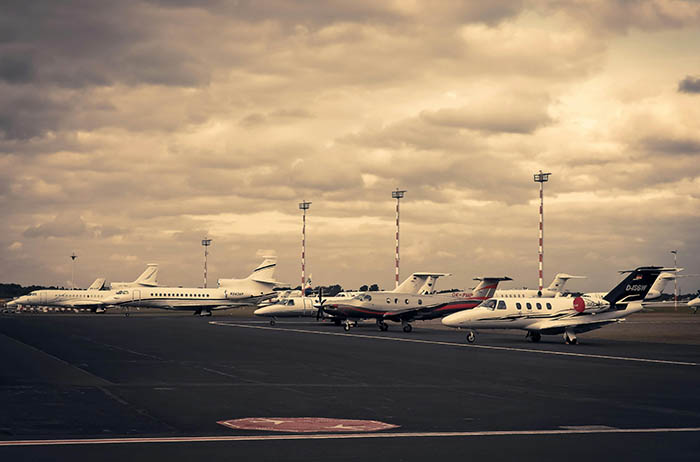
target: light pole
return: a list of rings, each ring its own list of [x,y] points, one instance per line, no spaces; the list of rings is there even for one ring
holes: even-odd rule
[[[400,258],[399,254],[400,234],[400,227],[399,223],[400,217],[400,201],[404,196],[407,190],[399,190],[398,188],[394,191],[392,191],[392,198],[396,198],[396,240],[395,263],[395,287],[399,287],[399,276]]]
[[[75,289],[74,280],[74,263],[77,257],[77,255],[73,251],[70,257],[72,261],[71,265],[72,265],[71,285],[71,290],[73,290]]]
[[[539,281],[538,296],[541,296],[543,288],[543,184],[548,181],[550,173],[544,173],[540,169],[538,173],[534,174],[534,181],[540,183],[540,189],[539,194],[540,198],[539,217]]]
[[[299,209],[303,211],[302,239],[301,265],[301,286],[302,298],[305,294],[305,241],[306,217],[306,211],[309,209],[312,202],[303,200],[299,205]]]
[[[207,266],[208,248],[211,244],[212,240],[205,236],[205,237],[201,242],[201,244],[204,248],[204,284],[203,288],[207,288]]]
[[[677,311],[678,288],[677,285],[677,277],[678,276],[674,277],[674,311]],[[677,263],[677,250],[671,250],[670,253],[673,254],[674,260],[674,269],[675,270],[677,275],[678,268]]]

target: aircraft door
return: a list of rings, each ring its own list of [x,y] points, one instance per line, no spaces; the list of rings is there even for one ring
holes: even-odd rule
[[[45,306],[47,303],[47,293],[45,292],[41,292],[39,299],[40,297],[39,303],[41,306]]]
[[[133,290],[132,293],[132,300],[135,301],[140,301],[141,297],[141,291],[139,290]]]

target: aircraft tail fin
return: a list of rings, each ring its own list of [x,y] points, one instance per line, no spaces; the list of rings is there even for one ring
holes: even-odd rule
[[[564,287],[568,280],[573,279],[585,279],[587,276],[579,276],[571,275],[564,273],[558,273],[555,277],[550,285],[547,289],[554,292],[561,293],[564,291]]]
[[[513,280],[509,277],[506,276],[502,277],[486,277],[474,278],[480,282],[474,289],[472,295],[473,298],[477,298],[485,300],[492,298],[497,288],[500,281],[506,281]]]
[[[134,284],[144,286],[149,286],[154,287],[158,285],[157,281],[158,269],[158,264],[150,263],[152,264],[148,264],[145,270],[134,282]]]
[[[622,274],[629,273],[622,281],[602,298],[610,303],[611,309],[616,309],[616,305],[625,305],[630,302],[642,301],[650,290],[654,282],[662,271],[669,271],[660,266],[650,266],[646,267],[640,267],[633,270],[621,271]]]
[[[105,283],[105,278],[97,278],[88,288],[88,290],[100,290],[104,287]]]
[[[266,256],[261,264],[256,267],[247,279],[257,282],[262,283],[274,284],[277,283],[275,277],[277,261],[277,256]]]
[[[432,294],[435,290],[435,284],[438,278],[451,275],[448,273],[438,273],[420,272],[418,273],[413,273],[397,287],[391,291],[395,293],[416,294]]]

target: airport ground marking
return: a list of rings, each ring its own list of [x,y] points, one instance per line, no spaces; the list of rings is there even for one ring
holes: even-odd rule
[[[505,351],[512,351],[576,357],[625,361],[685,366],[698,366],[700,363],[668,360],[627,357],[618,356],[555,351],[526,348],[507,347],[450,342],[394,337],[377,336],[373,335],[332,332],[325,332],[302,329],[295,329],[250,325],[229,322],[212,321],[208,322],[213,325],[232,327],[267,330],[335,336],[374,339],[379,340],[427,344],[482,349]]]
[[[180,443],[244,442],[267,441],[313,440],[365,439],[370,438],[394,438],[479,437],[537,436],[570,435],[621,434],[687,433],[694,432],[700,432],[700,427],[672,427],[670,428],[594,428],[573,429],[481,431],[447,432],[395,432],[373,433],[345,433],[262,435],[222,436],[147,437],[62,439],[0,441],[0,447],[15,446],[49,446],[72,445],[127,444]]]

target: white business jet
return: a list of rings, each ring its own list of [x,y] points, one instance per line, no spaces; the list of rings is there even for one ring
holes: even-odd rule
[[[622,321],[625,316],[643,310],[642,302],[657,277],[664,269],[660,267],[642,267],[621,273],[631,273],[601,299],[578,297],[504,299],[499,297],[488,300],[472,310],[458,312],[444,318],[442,322],[445,326],[468,329],[467,342],[471,343],[475,341],[475,329],[518,329],[527,331],[527,336],[534,342],[538,342],[542,335],[563,334],[565,342],[569,344],[577,343],[576,334],[600,328],[612,323]]]

